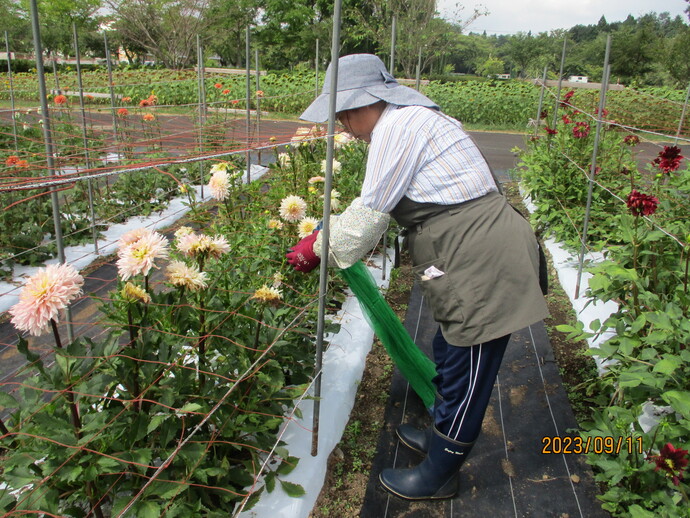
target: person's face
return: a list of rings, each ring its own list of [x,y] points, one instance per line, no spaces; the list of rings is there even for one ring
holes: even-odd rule
[[[352,136],[368,143],[371,141],[371,134],[385,106],[384,102],[355,109],[338,112],[337,117],[339,121]]]

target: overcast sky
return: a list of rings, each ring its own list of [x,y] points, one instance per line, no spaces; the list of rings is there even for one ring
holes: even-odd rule
[[[603,14],[608,22],[624,21],[630,13],[636,18],[650,12],[669,12],[672,16],[681,15],[687,24],[688,19],[684,11],[689,5],[683,0],[483,0],[458,2],[458,0],[438,0],[438,10],[445,17],[454,11],[456,4],[465,5],[464,10],[460,11],[459,19],[464,20],[473,12],[473,6],[481,4],[489,11],[489,15],[480,17],[467,28],[465,32],[481,33],[486,30],[487,34],[510,34],[530,31],[534,34],[561,28],[567,29],[578,24],[588,25],[597,23]]]

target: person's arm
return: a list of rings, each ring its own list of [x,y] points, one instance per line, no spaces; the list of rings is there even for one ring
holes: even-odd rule
[[[340,268],[347,268],[358,261],[375,246],[383,233],[387,229],[390,217],[389,215],[364,206],[361,198],[356,198],[345,210],[341,215],[331,217],[329,256],[328,265]],[[321,256],[322,232],[318,232],[313,247],[313,251],[317,256]]]

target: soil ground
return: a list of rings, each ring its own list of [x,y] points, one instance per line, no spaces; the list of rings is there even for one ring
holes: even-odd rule
[[[325,484],[309,518],[352,518],[360,516],[378,440],[383,424],[383,418],[394,366],[381,343],[376,340],[367,358],[365,370],[352,412],[341,441],[330,456]],[[550,291],[546,298],[551,316],[545,322],[564,385],[568,393],[571,405],[579,422],[587,417],[588,404],[577,390],[597,373],[592,358],[584,354],[587,348],[586,342],[573,342],[555,329],[556,325],[568,323],[572,325],[576,319],[568,297],[560,287],[555,269],[549,257]],[[413,282],[413,276],[407,256],[403,253],[400,267],[395,271],[386,298],[393,309],[400,318],[404,319]],[[513,204],[525,212],[515,184],[505,183],[503,188]]]

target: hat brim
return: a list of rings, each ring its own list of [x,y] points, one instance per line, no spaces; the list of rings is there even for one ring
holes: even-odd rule
[[[384,85],[372,86],[337,92],[335,113],[367,106],[381,101],[400,106],[423,106],[438,109],[438,105],[422,94],[411,88],[400,85],[391,88]],[[300,119],[316,123],[322,123],[328,120],[330,97],[330,93],[321,93],[300,116]]]

